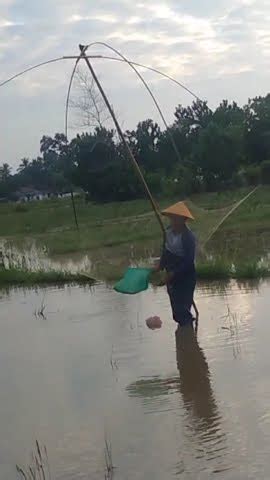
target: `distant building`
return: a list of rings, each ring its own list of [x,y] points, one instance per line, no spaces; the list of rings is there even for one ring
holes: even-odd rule
[[[14,193],[14,200],[18,202],[24,202],[39,201],[52,198],[70,198],[72,193],[68,192],[64,192],[44,191],[39,190],[34,188],[26,187],[22,187],[21,189]],[[76,196],[79,194],[76,192],[74,192],[74,196]]]
[[[14,198],[19,202],[25,202],[41,200],[46,199],[50,197],[50,192],[42,191],[33,188],[23,187],[21,189],[16,192],[15,191]]]

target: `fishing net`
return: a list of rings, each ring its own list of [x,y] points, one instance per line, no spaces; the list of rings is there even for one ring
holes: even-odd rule
[[[269,228],[270,202],[269,190],[260,186],[250,197],[243,201],[252,190],[247,188],[227,192],[198,194],[185,201],[195,217],[195,221],[189,224],[197,239],[197,265],[209,268],[213,273],[215,268],[231,265],[237,265],[254,262],[260,262],[262,258],[266,259],[269,249],[270,232]],[[105,219],[99,227],[98,238],[109,238],[111,244],[107,246],[102,245],[91,252],[91,275],[97,278],[105,278],[112,281],[121,278],[128,267],[152,267],[157,261],[160,256],[163,240],[162,233],[154,214],[146,201],[142,200],[132,203],[127,203],[124,211],[119,209],[114,217]],[[175,202],[177,198],[170,200],[159,200],[159,206],[160,210]],[[152,279],[157,284],[162,283],[163,279],[156,275]],[[132,288],[132,293],[137,290]]]
[[[222,228],[222,226],[237,210],[255,191],[254,189],[243,196],[239,198],[234,202],[228,199],[228,204],[224,206],[217,203],[217,205],[213,207],[215,198],[210,200],[211,202],[211,209],[206,203],[205,208],[197,206],[193,201],[189,200],[187,202],[197,221],[192,225],[195,229],[199,240],[202,245],[206,245],[220,228]],[[218,194],[215,194],[217,200],[218,198]]]

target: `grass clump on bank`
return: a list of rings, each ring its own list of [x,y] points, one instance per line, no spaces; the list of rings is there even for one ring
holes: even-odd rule
[[[199,261],[196,266],[197,276],[198,280],[212,281],[236,279],[242,280],[270,278],[270,265],[261,265],[254,262],[241,262],[236,265],[231,263],[227,260],[221,258],[205,261]],[[125,267],[118,265],[109,265],[106,269],[104,268],[97,269],[93,276],[110,284],[120,279],[123,275],[125,271]],[[165,275],[163,271],[159,273],[153,273],[151,280],[151,283],[156,286],[164,285]]]
[[[0,286],[15,286],[17,285],[22,286],[45,285],[61,285],[75,283],[94,283],[91,279],[79,273],[73,274],[73,273],[57,271],[39,271],[35,272],[12,268],[7,270],[5,269],[0,269]]]
[[[231,265],[227,262],[220,259],[216,260],[203,262],[197,264],[197,278],[204,280],[214,280],[229,279],[232,275],[232,269]]]
[[[215,259],[212,261],[198,263],[197,268],[197,275],[199,279],[204,280],[211,280],[234,279],[244,280],[253,279],[258,279],[270,277],[270,266],[266,264],[260,264],[253,261],[245,262],[241,262],[236,264],[232,264],[227,261],[220,259]]]
[[[265,278],[270,277],[270,267],[266,265],[261,265],[254,262],[246,262],[248,263],[240,264],[235,266],[235,270],[232,275],[234,278],[239,279],[250,279]]]
[[[74,284],[93,284],[97,281],[103,281],[112,284],[123,276],[126,267],[118,265],[107,265],[107,268],[98,269],[93,272],[93,275],[84,273],[72,273],[65,271],[29,271],[15,268],[7,269],[0,269],[0,287],[13,286],[55,285]],[[221,259],[216,259],[208,261],[198,262],[197,267],[197,279],[202,280],[213,281],[235,279],[242,280],[270,278],[270,266],[265,264],[260,264],[253,262],[246,262],[235,265]],[[151,281],[156,286],[164,284],[164,273],[159,274],[153,274]]]

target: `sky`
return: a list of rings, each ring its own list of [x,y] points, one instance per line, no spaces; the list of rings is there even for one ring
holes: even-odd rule
[[[235,100],[242,105],[251,97],[268,93],[270,86],[270,67],[269,63],[270,45],[270,0],[149,0],[0,0],[0,82],[31,65],[60,56],[78,54],[78,44],[87,44],[97,41],[107,42],[132,60],[160,69],[185,84],[213,108],[223,99]],[[65,100],[70,76],[75,60],[66,60],[42,67],[0,88],[0,164],[6,162],[16,168],[23,157],[32,158],[39,154],[39,143],[43,134],[50,135],[64,131]],[[151,99],[128,66],[105,60],[94,60],[93,65],[111,102],[123,128],[134,128],[141,119],[152,118],[163,125]],[[179,103],[187,105],[193,98],[179,87],[153,73],[141,70],[157,97],[168,122],[172,122],[175,108]],[[76,123],[71,114],[68,134],[71,139],[76,133]],[[94,54],[111,54],[103,47],[94,46],[88,51]]]

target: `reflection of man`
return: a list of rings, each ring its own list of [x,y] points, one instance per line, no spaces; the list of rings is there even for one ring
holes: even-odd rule
[[[178,329],[176,333],[176,344],[177,364],[180,375],[180,389],[185,407],[195,420],[200,420],[196,424],[201,431],[206,433],[205,428],[211,430],[214,426],[218,428],[218,411],[211,386],[209,368],[204,354],[197,341],[197,335],[191,327],[187,327],[182,329]]]
[[[197,334],[190,326],[176,330],[176,346],[177,364],[180,376],[179,388],[187,415],[187,432],[192,444],[192,450],[194,454],[191,464],[191,469],[195,474],[195,471],[200,472],[204,470],[211,471],[224,471],[228,469],[226,458],[227,449],[225,433],[222,430],[221,419],[214,396],[211,384],[209,368],[203,351],[200,347],[197,340]],[[178,452],[181,458],[182,451]],[[196,461],[199,462],[196,468]]]
[[[182,400],[180,410],[181,414],[178,418],[178,408],[171,411],[177,413],[172,421],[176,422],[180,419],[181,444],[179,445],[177,471],[189,473],[194,475],[186,478],[211,478],[207,476],[199,476],[203,472],[220,472],[229,468],[226,455],[228,453],[225,433],[222,428],[222,422],[211,385],[209,368],[203,351],[199,346],[196,332],[189,325],[178,329],[176,333],[176,352],[179,374],[164,378],[158,376],[140,380],[128,386],[127,390],[129,395],[139,397],[145,400],[145,405],[149,412],[158,411],[161,406],[161,402],[170,400],[169,394],[176,395],[177,401],[180,392]],[[158,397],[158,402],[155,406],[154,402]],[[173,402],[174,409],[178,402]]]
[[[203,352],[198,343],[196,332],[191,327],[187,327],[177,330],[175,335],[176,341],[176,351],[177,365],[180,375],[180,390],[186,410],[191,415],[194,422],[193,426],[201,436],[202,442],[208,443],[224,436],[220,431],[220,419],[218,410],[212,389],[210,379],[210,374],[207,362]]]

